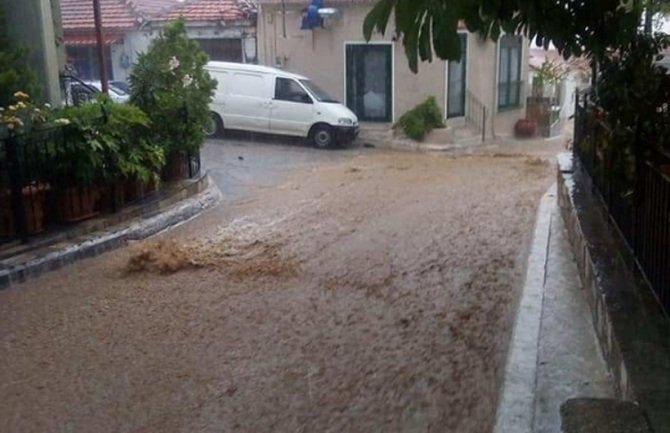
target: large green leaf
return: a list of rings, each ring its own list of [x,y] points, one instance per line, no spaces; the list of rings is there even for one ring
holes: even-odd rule
[[[370,39],[375,31],[385,33],[391,14],[395,13],[395,29],[402,37],[402,42],[411,70],[418,71],[418,60],[432,61],[434,52],[440,59],[457,59],[460,55],[460,46],[457,42],[458,23],[462,20],[469,31],[479,33],[482,37],[497,40],[503,32],[521,32],[531,39],[537,38],[540,45],[547,46],[552,42],[564,56],[583,53],[600,59],[612,48],[619,48],[632,39],[637,32],[642,9],[642,0],[636,0],[626,3],[628,7],[621,7],[621,0],[594,0],[586,1],[564,0],[379,0],[366,17],[363,30],[366,38]]]

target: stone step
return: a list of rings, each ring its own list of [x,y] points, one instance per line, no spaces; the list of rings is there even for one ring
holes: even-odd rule
[[[373,128],[362,126],[359,135],[358,140],[365,144],[372,144],[378,146],[383,146],[393,141],[394,136],[392,128]]]
[[[644,413],[640,407],[632,402],[609,399],[577,398],[568,400],[561,406],[560,410],[562,425],[562,433],[652,433]]]

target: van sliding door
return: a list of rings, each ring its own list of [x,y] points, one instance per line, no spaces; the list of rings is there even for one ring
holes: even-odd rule
[[[271,80],[269,76],[248,72],[234,72],[230,73],[231,79],[228,100],[224,108],[224,118],[225,128],[262,132],[269,132],[270,128],[271,93]]]

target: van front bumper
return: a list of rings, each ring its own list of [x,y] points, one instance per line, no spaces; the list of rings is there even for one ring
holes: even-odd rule
[[[359,135],[360,129],[358,125],[354,126],[336,126],[335,129],[336,137],[338,142],[346,144],[353,142],[357,137]]]

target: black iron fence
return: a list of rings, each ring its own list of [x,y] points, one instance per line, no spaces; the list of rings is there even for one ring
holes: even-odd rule
[[[81,136],[73,125],[60,125],[33,129],[23,134],[12,134],[0,139],[0,244],[18,240],[27,241],[32,236],[47,231],[60,229],[102,213],[118,212],[125,205],[149,199],[159,194],[159,186],[130,179],[105,180],[101,178],[95,178],[85,186],[78,182],[78,177],[87,165],[86,159],[92,156],[80,142]],[[198,177],[200,173],[200,155],[170,155],[162,176],[163,180],[172,180]],[[103,123],[107,119],[102,116],[99,121]],[[105,155],[95,157],[105,159]]]
[[[465,121],[479,133],[481,134],[482,143],[486,141],[486,133],[488,112],[487,108],[469,89],[466,93],[466,104]]]
[[[602,199],[612,220],[620,231],[636,260],[637,266],[648,282],[666,312],[670,312],[670,153],[662,148],[644,143],[638,143],[629,135],[621,135],[614,131],[600,118],[597,110],[590,106],[590,98],[588,92],[577,95],[575,122],[574,153],[591,179],[596,191]]]

